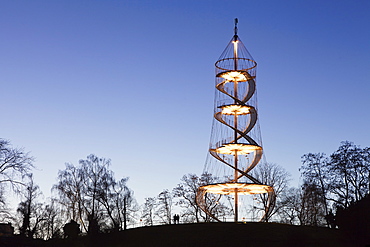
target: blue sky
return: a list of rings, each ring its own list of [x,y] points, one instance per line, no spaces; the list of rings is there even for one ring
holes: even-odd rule
[[[202,173],[207,152],[212,122],[214,87],[214,64],[233,35],[234,18],[239,18],[239,36],[258,64],[257,81],[259,112],[263,143],[267,161],[281,165],[293,175],[293,186],[298,184],[301,155],[310,152],[323,152],[329,154],[337,149],[341,141],[350,140],[363,147],[370,146],[369,116],[370,68],[370,1],[247,1],[94,1],[20,1],[0,1],[0,115],[0,137],[10,140],[14,146],[23,147],[36,158],[35,178],[46,196],[50,195],[50,189],[56,181],[58,170],[64,169],[64,162],[76,163],[92,153],[112,160],[112,169],[118,178],[125,176],[130,177],[129,185],[135,192],[138,201],[142,203],[144,198],[155,196],[164,189],[172,189],[186,173]]]

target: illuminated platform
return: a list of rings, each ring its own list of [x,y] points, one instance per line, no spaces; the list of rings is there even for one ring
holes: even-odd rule
[[[225,115],[246,115],[251,113],[251,109],[254,109],[254,107],[243,105],[232,104],[230,105],[225,105],[218,107],[222,109],[221,113]]]
[[[249,195],[266,193],[273,192],[273,188],[271,186],[265,185],[246,183],[222,183],[218,184],[212,184],[203,186],[198,189],[202,190],[203,192],[215,194],[230,195],[235,195],[235,192],[236,193],[240,195]]]
[[[217,77],[220,77],[225,79],[229,81],[235,81],[240,82],[247,81],[248,79],[245,72],[239,71],[232,70],[234,71],[229,71],[223,72],[218,74]]]
[[[225,144],[215,149],[211,149],[211,151],[214,151],[221,154],[238,155],[246,155],[250,153],[258,150],[262,150],[262,147],[250,144],[236,143],[238,144],[232,143],[228,144]]]

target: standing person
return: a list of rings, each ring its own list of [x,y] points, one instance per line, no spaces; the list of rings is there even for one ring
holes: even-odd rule
[[[179,215],[175,214],[173,218],[174,222],[174,224],[179,224]]]
[[[176,224],[177,219],[177,215],[175,214],[173,217],[174,224]]]

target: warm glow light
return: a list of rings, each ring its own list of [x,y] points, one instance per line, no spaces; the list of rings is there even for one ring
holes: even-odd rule
[[[211,151],[214,151],[221,154],[227,154],[232,155],[236,153],[238,155],[244,155],[248,154],[257,150],[262,150],[262,147],[254,145],[248,144],[236,143],[238,144],[233,143],[229,144],[225,144]]]
[[[213,184],[207,185],[200,187],[200,189],[208,193],[217,194],[230,195],[237,193],[242,195],[259,194],[271,192],[273,191],[273,187],[266,185],[255,184],[243,183],[221,183],[219,184]]]
[[[250,113],[250,109],[253,107],[241,105],[237,105],[233,104],[234,105],[228,105],[220,106],[221,110],[222,109],[221,113],[225,115],[245,115]]]
[[[237,82],[247,81],[247,77],[242,73],[239,71],[229,71],[222,73],[218,75],[220,77],[225,79],[229,81],[239,81]]]
[[[237,41],[233,41],[234,47],[234,58],[236,59],[238,56],[237,52],[238,48],[238,41],[236,40]]]

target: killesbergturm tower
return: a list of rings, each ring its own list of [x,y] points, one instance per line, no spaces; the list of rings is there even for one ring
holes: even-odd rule
[[[235,19],[235,24],[234,35],[224,51],[216,63],[215,84],[216,93],[215,95],[214,116],[209,151],[209,157],[206,162],[204,172],[211,174],[217,177],[215,183],[207,184],[198,188],[197,197],[197,203],[203,211],[215,220],[222,221],[209,205],[208,201],[208,194],[213,194],[213,200],[227,200],[233,204],[234,222],[243,220],[247,218],[246,214],[247,210],[241,209],[246,207],[246,205],[241,205],[242,198],[250,195],[266,193],[267,201],[263,213],[260,217],[260,221],[264,221],[275,201],[274,189],[270,186],[263,184],[251,175],[251,170],[258,165],[263,156],[263,151],[261,135],[258,122],[257,100],[256,93],[256,72],[257,64],[243,44],[238,36],[237,23],[237,19]]]

